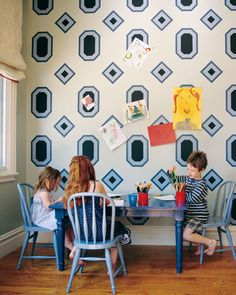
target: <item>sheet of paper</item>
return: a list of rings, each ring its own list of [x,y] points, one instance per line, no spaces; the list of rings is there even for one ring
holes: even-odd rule
[[[166,201],[171,201],[175,200],[175,195],[169,194],[171,195],[162,195],[154,197],[154,198]]]
[[[95,103],[92,98],[88,95],[84,97],[81,99],[81,100],[85,108],[88,110],[92,109],[95,105]]]
[[[173,129],[173,124],[171,123],[165,123],[163,124],[148,126],[148,131],[150,143],[151,146],[163,145],[164,144],[172,143],[176,141],[176,137],[175,132]]]
[[[145,119],[149,119],[149,112],[147,108],[146,102],[143,98],[142,100],[140,100],[124,104],[121,105],[121,112],[124,124],[132,123],[139,120]]]
[[[108,196],[112,198],[115,198],[120,197],[124,195],[127,195],[127,193],[107,193]]]
[[[122,199],[118,199],[114,198],[113,200],[115,204],[116,207],[123,206],[124,204],[124,200]],[[112,205],[107,205],[110,206]]]
[[[173,128],[177,130],[193,130],[198,129],[198,130],[202,129],[202,89],[198,87],[175,87],[173,93]]]
[[[152,47],[142,41],[137,38],[134,38],[133,42],[130,45],[128,49],[125,53],[123,58],[126,64],[136,69],[139,69],[142,65],[152,50]]]
[[[104,140],[110,149],[113,150],[121,145],[125,142],[127,141],[127,139],[124,133],[121,129],[116,120],[114,119],[110,119],[106,124],[99,128],[99,130],[98,130]]]

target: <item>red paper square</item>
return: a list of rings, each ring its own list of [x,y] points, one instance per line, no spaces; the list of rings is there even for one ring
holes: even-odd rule
[[[150,144],[152,146],[160,145],[165,144],[172,143],[176,141],[176,137],[175,132],[173,129],[173,123],[164,123],[166,124],[162,124],[150,126],[149,125],[148,129]]]

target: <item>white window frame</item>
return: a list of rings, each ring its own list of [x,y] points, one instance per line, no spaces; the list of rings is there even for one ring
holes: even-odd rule
[[[2,165],[0,165],[0,183],[12,181],[15,181],[18,174],[16,170],[16,110],[17,82],[8,79],[2,76],[0,76],[3,82],[2,97],[3,99],[2,104],[3,116],[1,116],[0,120],[2,120],[2,129],[0,134],[2,142],[1,149],[1,157],[3,161]]]

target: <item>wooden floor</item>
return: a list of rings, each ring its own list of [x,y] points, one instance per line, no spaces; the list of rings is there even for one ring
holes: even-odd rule
[[[175,295],[179,294],[184,295],[196,294],[219,295],[226,294],[228,295],[236,293],[236,261],[232,259],[231,251],[227,251],[223,253],[216,253],[211,257],[206,257],[202,266],[199,263],[199,256],[195,256],[193,252],[189,252],[184,247],[183,260],[183,274],[176,274],[175,267],[175,248],[171,246],[138,246],[130,245],[123,247],[127,269],[128,271],[126,277],[119,275],[115,280],[117,294],[140,294],[144,295],[148,294]],[[0,260],[0,294],[4,295],[25,294],[30,295],[65,294],[66,287],[70,271],[70,261],[66,260],[66,270],[62,272],[58,271],[55,266],[55,260],[23,260],[22,269],[16,270],[19,254],[19,249],[13,253],[5,257]],[[88,295],[111,294],[110,283],[104,264],[100,262],[95,263],[89,262],[83,275],[78,274],[73,282],[70,294],[84,294]],[[47,249],[42,249],[41,254],[52,250]]]

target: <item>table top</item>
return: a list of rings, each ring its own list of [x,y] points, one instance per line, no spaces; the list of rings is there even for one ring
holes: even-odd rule
[[[175,216],[179,215],[182,220],[183,211],[187,209],[186,205],[182,206],[177,206],[175,200],[163,200],[157,195],[149,195],[149,199],[148,206],[142,206],[130,207],[128,200],[128,194],[121,194],[121,197],[117,196],[114,198],[121,198],[125,201],[122,206],[116,206],[116,216],[138,217],[142,217],[146,216],[153,217],[161,216],[165,217],[171,216]],[[62,202],[57,202],[50,205],[49,207],[56,210],[56,219],[60,214],[67,215],[67,211],[64,207]]]

